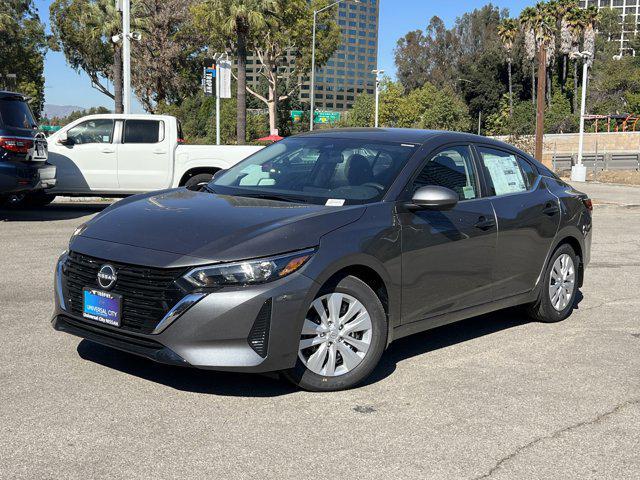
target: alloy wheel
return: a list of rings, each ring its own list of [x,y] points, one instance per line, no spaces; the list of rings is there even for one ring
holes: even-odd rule
[[[550,272],[549,285],[549,296],[552,305],[555,310],[560,311],[564,310],[573,298],[575,287],[575,267],[574,262],[570,255],[565,253],[561,255],[556,259]]]
[[[372,335],[372,324],[370,314],[361,302],[351,295],[335,292],[320,297],[312,302],[305,319],[299,345],[299,358],[308,369],[319,375],[333,377],[343,375],[351,371],[363,361],[371,345]]]

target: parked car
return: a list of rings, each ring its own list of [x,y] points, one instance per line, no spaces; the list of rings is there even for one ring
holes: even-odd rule
[[[180,186],[194,188],[208,183],[216,171],[228,168],[262,147],[256,146],[209,146],[185,145],[180,125],[175,117],[163,115],[146,115],[101,114],[86,116],[62,128],[48,138],[50,162],[57,166],[57,185],[50,193],[65,196],[121,196]]]
[[[401,129],[322,130],[281,140],[215,177],[203,192],[175,189],[131,197],[108,208],[77,230],[57,265],[54,328],[160,362],[206,369],[259,372],[280,371],[297,385],[307,390],[337,390],[351,387],[368,378],[390,342],[411,334],[506,307],[526,305],[531,318],[544,322],[561,321],[571,313],[591,254],[591,201],[524,152],[501,142],[469,134]]]
[[[40,204],[48,197],[44,189],[55,186],[56,168],[47,162],[47,145],[44,135],[37,131],[37,125],[27,102],[26,97],[18,93],[4,91],[0,91],[0,205],[4,203],[10,196],[19,195],[29,204]]]

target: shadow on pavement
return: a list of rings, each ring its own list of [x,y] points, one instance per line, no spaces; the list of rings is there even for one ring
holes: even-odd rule
[[[184,391],[229,396],[262,397],[272,397],[293,393],[298,390],[279,378],[277,374],[261,375],[210,371],[157,364],[149,360],[83,340],[79,345],[77,350],[81,358],[151,381]],[[379,364],[364,385],[375,383],[389,376],[395,371],[397,364],[406,359],[500,331],[526,324],[530,321],[522,309],[512,308],[466,320],[401,339],[393,343],[383,355]]]
[[[107,203],[79,203],[55,203],[44,207],[32,208],[0,208],[0,221],[15,222],[33,222],[63,220],[68,220],[96,214],[100,212],[111,204]]]

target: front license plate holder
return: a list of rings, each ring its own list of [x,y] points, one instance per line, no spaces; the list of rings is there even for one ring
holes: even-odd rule
[[[95,321],[106,324],[111,326],[120,327],[121,323],[122,309],[122,296],[117,294],[89,288],[83,288],[83,317]]]

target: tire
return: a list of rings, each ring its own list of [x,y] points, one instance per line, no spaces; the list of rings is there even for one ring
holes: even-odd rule
[[[204,185],[208,184],[213,178],[213,174],[207,173],[198,174],[193,176],[186,181],[184,186],[190,190],[196,191],[200,191]]]
[[[385,311],[379,298],[367,284],[354,276],[347,276],[332,286],[322,289],[308,310],[302,330],[298,347],[298,359],[295,367],[282,373],[285,378],[301,388],[310,391],[334,391],[352,388],[366,379],[372,372],[378,363],[385,348],[387,339],[387,321]],[[323,310],[325,315],[324,321],[320,316],[319,311],[314,305]],[[331,311],[339,311],[338,315],[331,315]],[[347,316],[349,308],[353,308],[351,315]],[[340,320],[331,323],[336,317]],[[368,313],[369,322],[365,319]]]
[[[56,197],[56,195],[46,193],[42,191],[26,194],[24,198],[20,203],[20,206],[31,207],[42,207],[50,204]]]
[[[534,320],[546,323],[552,323],[562,321],[570,315],[574,307],[578,286],[580,260],[572,247],[567,244],[562,244],[556,250],[551,257],[545,269],[543,280],[537,301],[527,307],[527,313]],[[566,273],[562,267],[564,260],[567,267]],[[558,283],[561,278],[562,284]],[[554,295],[556,291],[558,295]]]

